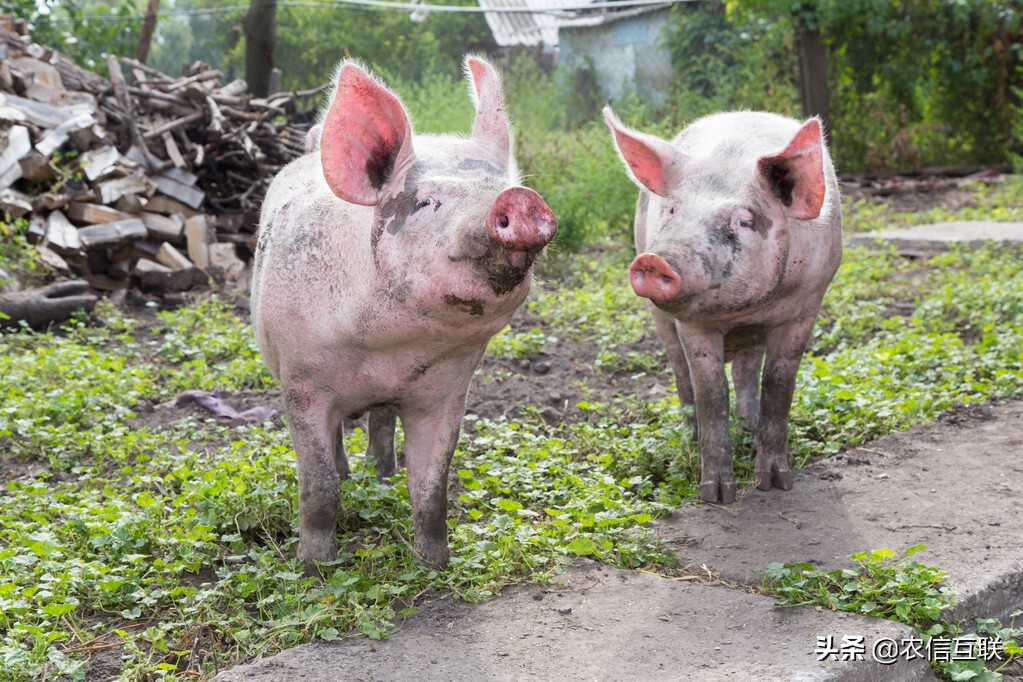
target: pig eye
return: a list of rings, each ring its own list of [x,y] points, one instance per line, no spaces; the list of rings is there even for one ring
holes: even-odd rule
[[[743,209],[741,209],[734,212],[732,216],[732,226],[736,228],[752,229],[754,226],[754,217],[750,211]]]
[[[426,198],[421,199],[416,203],[415,208],[416,211],[431,205],[433,202],[432,198],[428,197],[424,197]]]

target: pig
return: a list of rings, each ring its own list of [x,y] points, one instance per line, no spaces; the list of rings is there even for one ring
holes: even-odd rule
[[[440,568],[449,562],[446,519],[448,470],[464,416],[467,387],[491,337],[504,327],[530,290],[532,264],[557,232],[556,217],[536,192],[520,185],[498,72],[482,58],[470,57],[464,61],[476,114],[470,135],[414,135],[408,113],[396,95],[353,60],[340,63],[333,92],[320,124],[305,140],[312,152],[291,162],[274,178],[263,203],[253,269],[251,308],[254,331],[265,362],[282,387],[285,411],[296,457],[299,494],[299,556],[309,568],[335,558],[339,484],[350,472],[341,436],[343,420],[368,413],[368,454],[381,478],[396,472],[394,437],[397,417],[402,421],[416,554],[425,564]]]
[[[617,149],[632,180],[641,187],[634,221],[636,256],[628,271],[634,293],[649,300],[657,335],[665,347],[675,378],[680,404],[686,414],[697,440],[700,462],[700,498],[707,502],[733,503],[736,491],[728,426],[730,394],[724,364],[730,362],[735,394],[735,414],[754,432],[755,484],[759,490],[792,489],[787,453],[788,423],[798,367],[809,341],[824,293],[842,260],[841,211],[837,181],[817,117],[801,122],[784,116],[762,112],[730,112],[711,115],[693,122],[670,141],[625,127],[609,107],[603,111]]]

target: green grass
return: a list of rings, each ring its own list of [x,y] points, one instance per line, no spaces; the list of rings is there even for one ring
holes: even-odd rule
[[[925,651],[940,651],[937,640],[948,640],[945,651],[952,651],[951,639],[972,642],[972,658],[956,656],[954,660],[945,660],[937,654],[929,663],[944,679],[995,682],[1002,680],[1001,671],[1023,658],[1023,627],[1016,627],[1015,620],[1023,611],[1015,611],[1008,626],[994,619],[977,619],[972,633],[960,623],[946,621],[943,614],[955,604],[953,595],[939,583],[948,575],[939,569],[919,563],[909,558],[926,548],[921,544],[906,549],[900,556],[888,548],[857,553],[847,557],[855,564],[851,567],[824,571],[807,562],[775,563],[760,571],[765,589],[780,599],[779,606],[820,606],[835,611],[850,612],[893,620],[914,628]],[[993,642],[1001,642],[1001,649],[991,670],[986,666],[990,655],[997,647]]]
[[[227,302],[211,297],[141,323],[102,303],[93,322],[74,321],[51,333],[0,333],[0,458],[21,474],[3,484],[0,505],[0,680],[83,679],[86,663],[104,644],[121,643],[125,679],[197,679],[234,661],[308,641],[353,636],[381,637],[427,595],[450,594],[473,601],[496,593],[512,582],[549,579],[566,556],[587,556],[616,565],[671,572],[675,558],[645,523],[697,498],[697,456],[673,396],[654,400],[631,392],[602,398],[581,384],[583,421],[550,426],[533,411],[518,420],[466,420],[452,469],[457,482],[450,491],[452,564],[442,573],[424,568],[413,558],[411,513],[403,478],[384,486],[364,461],[365,436],[358,430],[347,437],[354,475],[343,483],[338,558],[318,580],[305,576],[294,560],[298,495],[288,434],[271,423],[239,426],[192,418],[167,426],[146,426],[135,411],[188,389],[272,390],[249,329]],[[800,370],[789,446],[797,464],[930,419],[953,406],[1023,393],[1023,262],[1017,249],[990,248],[909,262],[887,252],[851,248],[826,298],[818,330]],[[559,254],[528,307],[538,325],[494,338],[490,353],[518,359],[537,354],[556,338],[594,345],[600,371],[668,374],[661,350],[636,351],[636,342],[653,334],[649,316],[622,274],[631,254],[623,245]],[[752,477],[748,434],[734,430],[737,477],[746,486]],[[1013,197],[1022,185],[1018,180],[997,190]]]

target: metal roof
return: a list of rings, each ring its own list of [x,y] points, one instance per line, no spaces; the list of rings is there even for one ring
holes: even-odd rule
[[[661,4],[607,11],[580,13],[573,17],[560,22],[558,27],[588,27],[597,26],[632,17],[665,9],[672,6],[673,2],[666,2]]]
[[[616,0],[477,0],[480,8],[484,10],[486,20],[498,45],[503,46],[530,46],[541,45],[553,47],[558,45],[558,29],[562,26],[595,26],[669,7],[674,3],[690,0]]]
[[[558,42],[558,25],[578,15],[576,11],[568,11],[564,8],[576,8],[597,0],[477,0],[480,7],[486,9],[507,10],[502,12],[485,12],[485,17],[496,41],[499,46],[537,45],[556,46]],[[521,10],[537,10],[532,12]]]

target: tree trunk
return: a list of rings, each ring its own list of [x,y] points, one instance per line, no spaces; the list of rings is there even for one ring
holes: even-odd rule
[[[274,66],[273,57],[275,37],[276,7],[276,0],[250,0],[250,8],[243,21],[243,27],[246,40],[245,75],[250,92],[259,97],[268,96],[271,72]]]
[[[829,88],[827,76],[827,59],[825,42],[819,28],[819,16],[815,7],[806,3],[797,12],[797,46],[802,105],[804,114],[808,117],[816,115],[820,117],[828,131],[829,105]]]
[[[136,60],[144,64],[147,60],[156,23],[160,0],[149,0],[144,21],[141,32],[136,56]]]

